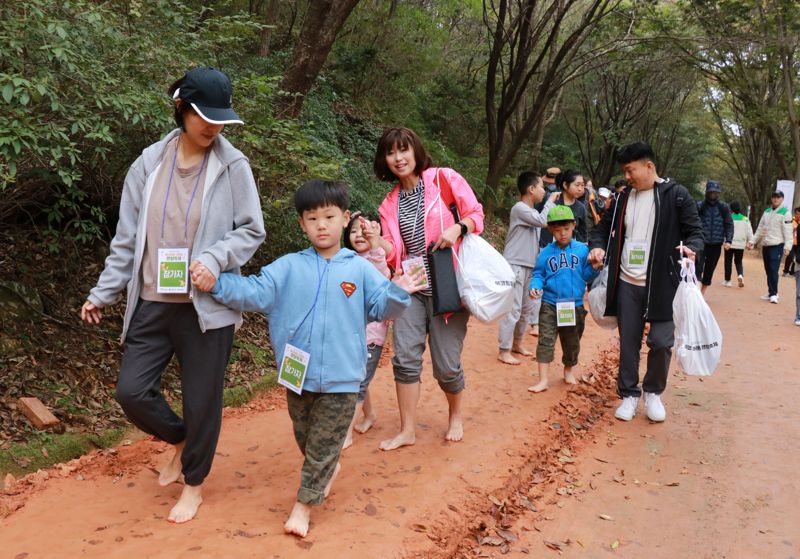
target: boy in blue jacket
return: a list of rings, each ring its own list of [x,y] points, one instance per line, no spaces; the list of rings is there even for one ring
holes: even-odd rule
[[[553,241],[542,250],[537,259],[530,284],[530,297],[535,298],[543,297],[539,322],[539,337],[536,354],[540,381],[527,390],[537,393],[548,389],[548,375],[550,363],[554,360],[554,349],[557,336],[561,343],[565,383],[576,384],[573,368],[578,362],[580,342],[584,329],[586,311],[582,303],[586,286],[598,273],[588,262],[588,246],[572,239],[576,224],[574,215],[568,206],[555,206],[547,213],[548,229],[553,236]]]
[[[260,274],[246,277],[223,272],[210,292],[214,299],[236,310],[262,312],[268,317],[271,342],[279,365],[279,383],[287,387],[287,402],[295,438],[305,458],[296,503],[284,527],[284,532],[303,537],[307,535],[312,505],[323,504],[340,469],[339,456],[354,412],[360,384],[365,375],[367,348],[365,336],[367,322],[391,319],[399,316],[410,303],[409,293],[416,291],[420,277],[398,275],[392,283],[378,272],[373,265],[340,244],[342,233],[349,220],[349,194],[344,183],[313,180],[302,185],[293,196],[300,226],[312,244],[311,248],[284,256],[262,268]]]

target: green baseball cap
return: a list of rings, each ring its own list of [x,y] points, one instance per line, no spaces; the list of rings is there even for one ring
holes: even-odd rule
[[[560,205],[556,205],[548,211],[547,220],[548,224],[556,222],[571,221],[575,221],[574,215],[572,211],[568,206]]]

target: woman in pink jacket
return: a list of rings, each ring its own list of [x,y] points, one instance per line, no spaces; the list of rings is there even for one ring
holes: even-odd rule
[[[434,242],[434,249],[452,247],[456,252],[463,236],[469,233],[480,233],[483,228],[483,209],[466,180],[452,169],[431,167],[432,162],[420,139],[412,130],[405,128],[387,129],[379,140],[374,163],[374,172],[380,180],[394,182],[395,186],[386,196],[379,209],[387,262],[397,272],[401,272],[403,260],[422,256],[427,273],[426,248]],[[449,426],[444,439],[457,442],[463,438],[462,400],[465,383],[461,357],[469,315],[466,309],[444,316],[434,316],[430,289],[413,294],[411,306],[394,323],[394,357],[392,361],[401,420],[401,433],[380,443],[381,450],[392,450],[415,443],[416,408],[420,393],[421,373],[426,340],[430,348],[434,377],[444,392],[449,406]],[[461,220],[456,222],[449,208],[454,202]]]

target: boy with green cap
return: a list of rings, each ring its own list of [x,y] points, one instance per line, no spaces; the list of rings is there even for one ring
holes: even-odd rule
[[[574,214],[568,206],[556,206],[549,210],[547,217],[548,229],[554,240],[543,248],[537,259],[530,284],[530,297],[542,299],[539,322],[539,338],[536,352],[540,381],[527,390],[537,393],[547,389],[549,366],[554,359],[554,349],[557,337],[561,340],[564,381],[569,384],[577,384],[573,369],[578,362],[581,338],[584,330],[586,312],[583,301],[587,283],[593,280],[598,273],[588,261],[588,246],[572,239],[576,224]]]

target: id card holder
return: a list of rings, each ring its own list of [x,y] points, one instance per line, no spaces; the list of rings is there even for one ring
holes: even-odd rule
[[[628,267],[634,269],[642,269],[647,266],[649,247],[646,242],[631,241],[626,243],[626,247],[628,258]]]
[[[556,303],[557,323],[557,327],[565,327],[576,326],[576,307],[574,301],[561,301]]]
[[[158,250],[158,268],[157,293],[162,294],[186,294],[188,291],[188,274],[189,252],[188,246],[182,244],[174,246],[170,246],[163,242],[162,245]]]
[[[308,364],[310,360],[310,353],[288,343],[286,343],[281,364],[278,375],[278,384],[283,386],[299,395],[302,393],[302,389],[306,376]]]
[[[419,285],[422,289],[426,289],[430,288],[428,278],[425,272],[424,258],[421,256],[412,256],[401,262],[404,274],[408,275],[412,275],[416,274],[420,271],[422,271],[422,279]]]

